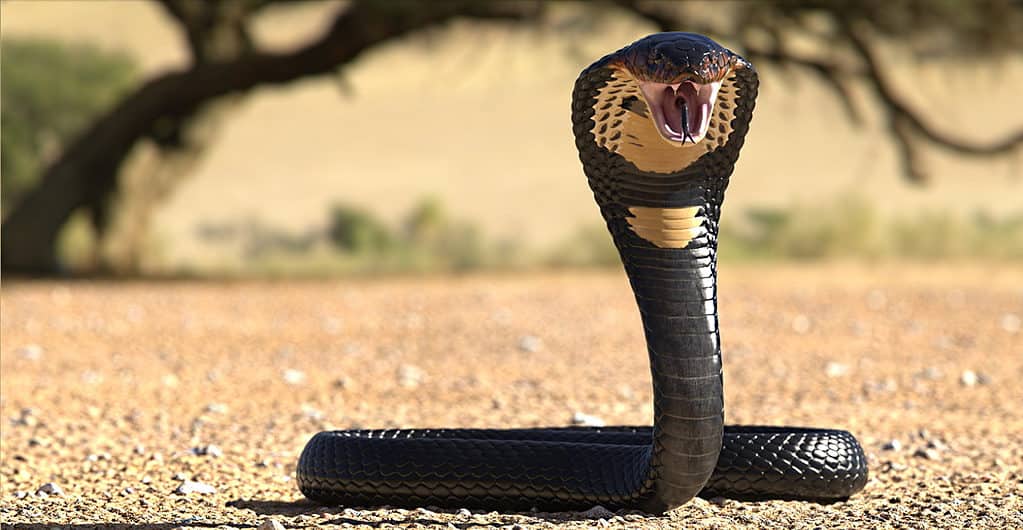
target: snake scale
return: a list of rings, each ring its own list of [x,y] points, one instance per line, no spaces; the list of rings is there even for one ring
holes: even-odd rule
[[[752,64],[702,35],[677,32],[650,35],[598,60],[581,73],[574,86],[571,114],[573,130],[583,168],[629,279],[643,323],[653,383],[653,427],[494,429],[347,430],[318,433],[305,447],[297,467],[298,488],[310,499],[327,504],[474,507],[509,510],[569,510],[601,505],[664,513],[699,495],[747,499],[795,499],[825,501],[845,498],[864,488],[868,475],[863,450],[851,433],[839,430],[724,425],[721,354],[717,307],[716,240],[724,193],[749,127],[759,82]]]

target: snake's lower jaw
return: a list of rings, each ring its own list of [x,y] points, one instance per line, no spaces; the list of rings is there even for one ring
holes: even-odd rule
[[[642,93],[651,111],[650,116],[662,138],[673,144],[698,143],[704,139],[708,130],[721,82],[699,83],[688,80],[672,84],[648,81],[639,81]]]

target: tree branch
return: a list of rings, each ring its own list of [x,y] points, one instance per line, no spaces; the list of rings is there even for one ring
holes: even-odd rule
[[[280,84],[325,73],[351,61],[373,46],[430,27],[434,27],[460,16],[481,19],[523,20],[538,14],[538,4],[531,2],[489,3],[446,1],[442,2],[401,4],[358,2],[341,9],[329,29],[319,38],[304,47],[288,53],[251,52],[231,61],[197,62],[187,70],[161,75],[145,83],[79,136],[45,172],[38,185],[29,192],[3,223],[0,240],[4,271],[55,272],[58,267],[55,244],[60,228],[75,209],[93,203],[116,188],[116,174],[134,144],[168,124],[177,123],[193,115],[204,105],[228,94],[240,94],[257,86]]]
[[[964,155],[981,156],[1006,153],[1023,145],[1023,129],[1010,134],[1000,140],[986,144],[967,140],[942,132],[925,122],[911,105],[897,93],[893,83],[882,66],[877,52],[869,41],[866,28],[857,23],[843,23],[843,29],[853,47],[862,59],[866,68],[866,78],[876,94],[897,120],[904,120],[905,125],[933,143]]]

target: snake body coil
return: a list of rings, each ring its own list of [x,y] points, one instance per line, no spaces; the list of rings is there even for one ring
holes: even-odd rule
[[[721,360],[716,297],[716,236],[724,192],[749,126],[758,87],[756,72],[745,60],[705,37],[686,33],[662,33],[646,37],[595,62],[581,73],[573,90],[572,126],[583,167],[629,278],[643,322],[653,382],[654,416],[653,427],[515,429],[368,430],[321,432],[307,444],[297,467],[298,485],[307,498],[326,503],[350,505],[425,505],[558,510],[593,506],[634,507],[658,514],[681,505],[697,495],[752,499],[839,500],[861,490],[868,474],[862,449],[849,432],[785,427],[724,426]]]

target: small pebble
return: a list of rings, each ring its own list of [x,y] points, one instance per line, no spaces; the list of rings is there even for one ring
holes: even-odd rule
[[[847,365],[841,363],[833,362],[828,362],[825,368],[825,372],[828,377],[833,378],[841,377],[847,374],[849,369]]]
[[[300,385],[306,381],[306,374],[302,371],[294,369],[287,369],[282,372],[282,377],[285,382],[290,385]]]
[[[29,492],[25,491],[15,491],[14,496],[18,499],[23,499],[27,497]]]
[[[211,403],[206,405],[205,412],[215,414],[226,414],[229,410],[228,406],[222,403]]]
[[[600,427],[605,426],[605,422],[602,418],[576,411],[571,418],[571,424],[579,426]]]
[[[962,372],[960,378],[960,382],[962,386],[968,387],[972,387],[977,385],[978,381],[978,376],[974,371],[970,370],[966,370]]]
[[[1023,327],[1023,320],[1020,316],[1013,313],[1006,313],[1001,318],[1000,323],[1003,330],[1011,334],[1018,333]]]
[[[40,486],[37,491],[37,494],[41,493],[47,495],[63,495],[63,490],[56,484],[52,482],[48,482]]]
[[[457,514],[461,517],[470,517],[472,516],[472,512],[466,508],[462,508],[458,510]]]
[[[414,388],[419,386],[425,378],[424,372],[419,368],[413,365],[401,365],[397,372],[397,376],[398,384],[404,388]]]
[[[17,352],[21,358],[32,361],[36,361],[42,358],[44,351],[42,347],[36,344],[28,344],[18,349]]]
[[[940,460],[940,454],[938,450],[933,448],[922,448],[918,449],[914,452],[914,456],[920,458],[924,458],[930,460]]]
[[[520,338],[518,345],[519,349],[524,352],[533,353],[540,351],[542,344],[541,339],[535,336],[527,335]]]
[[[897,439],[893,439],[888,442],[882,445],[882,450],[891,451],[899,451],[902,447],[902,443]]]
[[[281,522],[274,518],[268,518],[259,525],[258,530],[284,530],[285,528]]]
[[[798,334],[805,334],[810,331],[811,327],[811,322],[808,316],[801,314],[794,316],[792,323],[792,330]]]
[[[185,495],[194,493],[199,494],[211,494],[216,493],[216,488],[210,485],[200,482],[185,480],[175,491],[175,493]]]
[[[219,446],[212,444],[201,446],[195,447],[191,450],[193,454],[201,456],[221,457],[223,453]]]

